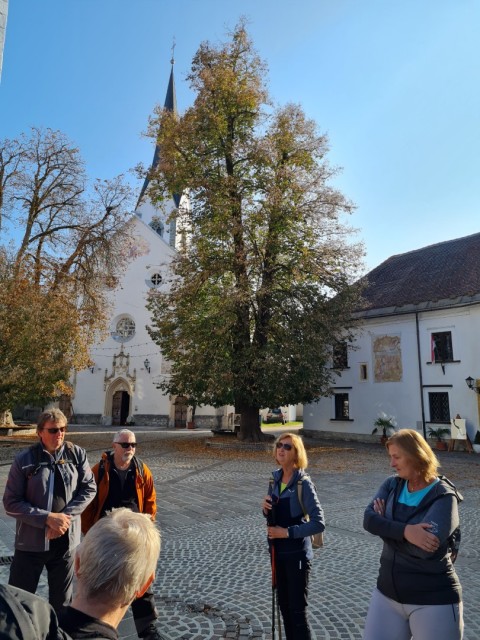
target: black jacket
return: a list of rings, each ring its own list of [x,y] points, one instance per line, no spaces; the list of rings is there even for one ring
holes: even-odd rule
[[[7,585],[0,585],[0,640],[72,640],[59,626],[56,614],[50,605],[40,597],[15,587]]]

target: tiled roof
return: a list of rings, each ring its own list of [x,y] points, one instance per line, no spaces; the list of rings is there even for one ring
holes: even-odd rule
[[[390,309],[390,313],[406,311],[431,303],[435,306],[449,306],[449,302],[460,299],[470,302],[480,298],[480,233],[428,246],[424,248],[391,257],[367,274],[366,279],[368,283],[363,293],[363,303],[359,311]]]

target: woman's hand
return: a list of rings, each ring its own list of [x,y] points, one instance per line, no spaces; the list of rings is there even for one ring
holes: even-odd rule
[[[373,508],[376,514],[383,516],[385,515],[385,501],[384,499],[376,498],[373,502]]]
[[[268,494],[264,499],[262,503],[262,508],[265,515],[272,509],[272,503],[271,498]]]
[[[288,529],[286,528],[281,527],[277,526],[271,526],[267,527],[268,534],[268,538],[271,539],[288,538]]]
[[[423,550],[432,553],[438,549],[440,542],[438,538],[433,534],[429,530],[431,526],[429,523],[421,523],[417,524],[407,524],[404,531],[404,538],[411,543]]]

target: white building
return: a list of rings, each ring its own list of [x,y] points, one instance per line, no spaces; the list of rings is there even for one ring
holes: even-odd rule
[[[303,408],[305,432],[316,435],[365,439],[372,434],[374,421],[383,413],[393,416],[398,426],[414,428],[427,435],[429,428],[450,427],[450,419],[459,416],[466,419],[467,431],[472,440],[479,426],[480,394],[467,387],[466,378],[473,377],[475,386],[480,383],[480,233],[430,246],[390,258],[367,275],[368,285],[364,293],[364,303],[358,312],[359,326],[355,342],[342,353],[336,353],[336,369],[340,370],[331,389],[331,395]]]
[[[165,286],[166,274],[178,243],[182,241],[182,231],[179,227],[182,208],[188,205],[186,196],[175,194],[163,212],[153,206],[148,196],[148,177],[142,188],[135,211],[130,222],[132,236],[136,239],[129,266],[112,295],[113,311],[107,339],[93,346],[90,354],[95,363],[91,368],[77,373],[74,380],[74,394],[72,398],[72,423],[101,423],[109,425],[135,424],[154,424],[160,427],[185,427],[191,419],[192,410],[187,398],[167,396],[157,388],[159,381],[169,374],[169,363],[164,360],[157,345],[150,338],[145,326],[151,323],[146,306],[148,291]],[[196,407],[195,422],[196,426],[218,427],[226,414],[226,409],[215,410],[211,407]],[[176,113],[176,100],[172,60],[172,66],[165,104],[166,108]],[[172,209],[178,213],[172,223],[167,220]],[[156,165],[160,150],[156,147],[152,166]]]
[[[8,0],[0,0],[0,80],[1,78],[2,66],[4,45],[5,41],[6,29],[8,10]]]

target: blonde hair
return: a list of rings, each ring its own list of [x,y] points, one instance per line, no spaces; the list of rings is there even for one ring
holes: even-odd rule
[[[277,451],[276,447],[277,443],[282,441],[287,438],[290,438],[296,453],[295,466],[300,469],[306,469],[308,465],[308,460],[306,451],[304,445],[303,441],[300,436],[294,433],[286,432],[288,433],[283,433],[279,436],[276,439],[273,446],[273,457],[276,462],[278,462],[277,457]]]
[[[425,481],[433,480],[437,476],[440,463],[438,459],[428,443],[418,432],[412,429],[400,429],[387,440],[386,447],[388,451],[391,444],[397,445],[409,457],[417,471],[420,473]]]

